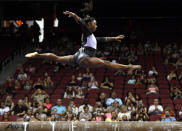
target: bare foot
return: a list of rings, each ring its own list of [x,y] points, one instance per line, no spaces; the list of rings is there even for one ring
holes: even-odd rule
[[[131,65],[131,67],[129,68],[134,69],[141,69],[143,67],[140,65]]]
[[[34,53],[29,53],[24,56],[27,58],[33,58],[37,56],[38,54],[38,52],[32,52]]]

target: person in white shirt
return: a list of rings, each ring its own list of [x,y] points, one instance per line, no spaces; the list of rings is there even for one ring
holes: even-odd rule
[[[6,107],[4,102],[1,102],[0,113],[0,115],[4,115],[3,114],[10,111],[10,109],[7,105]]]
[[[159,106],[159,100],[158,99],[154,99],[154,105],[150,105],[148,112],[149,115],[159,115],[163,112],[163,108],[160,104]]]
[[[98,82],[96,81],[94,75],[93,77],[92,75],[91,80],[88,84],[89,89],[98,89],[99,87],[98,86]]]
[[[83,105],[79,106],[78,112],[84,112],[84,106],[88,106],[89,110],[89,112],[91,112],[92,114],[93,110],[93,106],[89,105],[87,100],[85,100]]]
[[[157,76],[158,74],[158,73],[155,67],[153,66],[151,70],[149,70],[148,75],[151,76]]]

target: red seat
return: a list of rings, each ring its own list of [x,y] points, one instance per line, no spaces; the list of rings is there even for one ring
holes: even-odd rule
[[[159,98],[159,94],[155,94],[151,93],[153,94],[148,94],[147,97],[151,99],[158,99]]]
[[[176,111],[177,110],[181,109],[182,105],[182,102],[181,104],[176,104],[175,106]]]
[[[174,102],[174,104],[182,104],[182,99],[176,99],[172,102]]]
[[[88,99],[88,103],[93,106],[95,105],[96,101],[97,100],[93,98],[89,98],[91,99]]]
[[[18,117],[19,116],[13,115],[15,116],[10,116],[10,120],[8,121],[16,121]]]
[[[60,99],[61,97],[61,95],[59,94],[54,94],[52,95],[51,95],[50,99]]]
[[[88,100],[89,98],[93,98],[97,99],[98,98],[98,94],[96,93],[92,94],[88,94]]]
[[[163,104],[172,104],[172,100],[170,99],[162,99],[161,102]]]

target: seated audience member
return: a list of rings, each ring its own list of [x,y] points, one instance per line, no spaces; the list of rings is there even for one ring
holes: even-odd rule
[[[8,112],[6,112],[2,115],[2,119],[0,121],[3,122],[9,122],[10,120],[10,116]]]
[[[149,84],[151,85],[148,85],[146,95],[153,94],[159,94],[159,90],[157,86],[158,85],[153,84]]]
[[[89,103],[88,105],[88,100],[85,100],[83,105],[80,105],[79,108],[79,112],[84,112],[84,108],[83,110],[84,106],[88,106],[89,108],[89,112],[91,112],[92,114],[93,110],[93,105],[92,107]]]
[[[22,70],[24,69],[21,69],[17,77],[17,80],[23,81],[21,80],[27,79],[27,74]]]
[[[14,108],[12,111],[12,115],[16,115],[20,117],[20,118],[24,116],[28,109],[26,105],[24,104],[22,99],[21,98],[18,102],[18,103]]]
[[[177,79],[177,76],[174,70],[173,70],[167,75],[167,79],[168,81]]]
[[[46,98],[44,102],[44,106],[49,110],[51,110],[52,106],[52,104],[50,102],[49,98]]]
[[[76,93],[75,98],[84,98],[85,96],[84,92],[83,92],[81,87],[77,86],[76,89]]]
[[[136,105],[138,105],[139,101],[143,100],[142,99],[140,95],[139,94],[135,94],[135,97]]]
[[[95,116],[96,121],[104,121],[103,114],[101,110],[97,110],[97,113],[95,114],[96,118]]]
[[[30,76],[28,76],[26,80],[24,85],[23,86],[24,89],[27,90],[31,90],[33,86],[33,82],[34,81],[30,80]]]
[[[106,107],[109,108],[109,109],[118,113],[120,110],[120,106],[118,101],[113,101],[115,102],[111,103],[111,106]]]
[[[96,81],[94,75],[93,77],[92,75],[91,80],[88,84],[88,86],[89,88],[87,89],[99,89],[98,82]]]
[[[53,88],[54,84],[54,82],[52,81],[50,76],[48,76],[47,79],[45,79],[43,83],[44,83],[44,88],[48,89]]]
[[[176,118],[174,116],[170,116],[170,112],[167,110],[165,110],[165,113],[162,119],[160,120],[163,122],[169,122],[176,121]]]
[[[118,114],[114,111],[111,111],[111,118],[106,118],[105,121],[107,122],[111,122],[118,121],[117,118]]]
[[[25,96],[23,100],[24,104],[26,105],[28,109],[31,107],[31,100],[30,102],[28,96]]]
[[[135,110],[135,106],[133,106],[137,103],[132,103],[130,99],[127,99],[125,103],[126,103],[127,110],[130,112],[136,111]]]
[[[81,112],[79,116],[79,120],[82,121],[90,121],[92,119],[92,115],[89,111],[89,107],[88,106],[84,106],[83,110],[84,108],[84,112]]]
[[[96,114],[99,109],[101,112],[104,112],[103,106],[102,106],[101,102],[96,102],[94,107],[93,110],[94,114]]]
[[[75,91],[74,91],[72,86],[68,86],[64,94],[64,98],[72,99],[75,98]]]
[[[79,83],[81,82],[82,78],[82,74],[80,73],[79,73],[76,79]]]
[[[178,89],[176,84],[175,84],[171,86],[170,91],[170,96],[171,96],[173,100],[180,98],[182,98],[182,91],[181,93],[180,89]]]
[[[38,108],[39,103],[38,105],[38,103],[34,101],[31,106],[30,109],[32,110],[33,114],[37,112]]]
[[[181,107],[178,114],[179,115],[178,120],[181,121],[182,121],[182,107]]]
[[[1,102],[0,109],[0,115],[4,115],[2,114],[6,113],[10,111],[10,109],[7,105],[6,107],[4,102]]]
[[[163,113],[161,114],[161,118],[163,118],[165,114],[166,109],[168,112],[169,110],[169,113],[171,117],[174,116],[175,116],[175,114],[173,110],[172,110],[170,106],[166,106],[164,109]]]
[[[179,58],[175,64],[173,65],[177,68],[175,69],[179,68],[182,68],[182,58],[180,56]]]
[[[14,103],[12,99],[12,96],[7,96],[5,102],[5,106],[10,108],[10,110],[13,110],[14,106]]]
[[[136,81],[136,79],[134,75],[133,75],[131,79],[128,80],[128,84],[133,85],[135,85]]]
[[[51,110],[52,113],[54,111],[56,115],[56,119],[60,119],[59,118],[66,115],[66,107],[62,105],[62,100],[61,99],[57,99],[57,105],[53,106]]]
[[[32,100],[38,103],[44,103],[44,99],[49,98],[49,95],[44,91],[40,89],[37,89],[34,94],[33,94],[31,98],[34,99]]]
[[[144,107],[142,100],[141,100],[138,105],[136,109],[136,118],[134,118],[138,121],[145,121],[149,120],[149,116],[148,116],[146,107]]]
[[[149,76],[158,76],[158,73],[155,67],[153,66],[151,70],[149,70],[148,75]]]
[[[122,120],[122,118],[124,115],[127,116],[127,120],[130,120],[131,118],[131,112],[127,111],[127,107],[124,105],[122,105],[121,108],[121,112],[118,113],[118,118],[116,119],[121,120]]]
[[[69,111],[72,112],[73,116],[77,116],[79,112],[78,107],[77,108],[74,102],[74,101],[71,100],[69,103],[69,104],[67,108],[68,113]]]
[[[71,80],[68,84],[68,86],[78,86],[78,83],[76,79],[75,75],[72,75]]]
[[[113,87],[113,83],[109,81],[109,78],[107,77],[105,77],[105,79],[103,83],[102,82],[100,88],[112,89]]]
[[[135,97],[133,96],[132,92],[128,91],[127,94],[127,96],[125,98],[125,103],[128,99],[132,102],[130,103],[136,103]]]
[[[15,82],[14,86],[15,90],[20,90],[22,88],[21,83],[17,80],[15,80]]]
[[[118,99],[117,96],[116,92],[113,91],[111,94],[111,97],[107,99],[106,104],[107,106],[111,106],[111,103],[115,102],[113,101],[118,101],[120,106],[122,105],[122,101],[119,97]]]
[[[38,110],[39,116],[39,120],[42,121],[46,121],[47,119],[47,115],[44,111],[43,106],[39,106]]]
[[[32,109],[28,109],[27,113],[25,114],[23,118],[25,122],[31,121],[30,120],[30,119],[33,113],[31,110]]]
[[[159,100],[158,99],[154,99],[154,105],[150,105],[148,112],[149,115],[159,115],[163,112],[163,108],[160,104],[159,106]]]
[[[100,102],[102,104],[103,108],[107,108],[106,102],[107,98],[105,93],[103,92],[99,95],[99,99],[98,97],[97,102]]]

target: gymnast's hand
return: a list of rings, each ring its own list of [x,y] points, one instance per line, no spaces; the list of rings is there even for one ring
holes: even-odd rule
[[[24,56],[27,58],[33,58],[37,56],[38,54],[38,52],[32,52],[34,53],[29,53]]]
[[[115,37],[115,41],[121,42],[122,38],[123,40],[125,36],[123,35],[119,35]]]
[[[64,11],[63,14],[68,15],[68,17],[74,17],[76,14],[72,12],[68,11]]]

